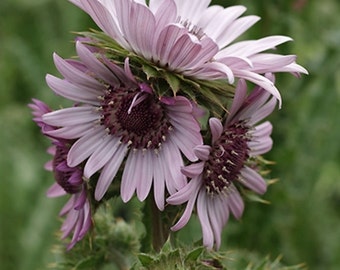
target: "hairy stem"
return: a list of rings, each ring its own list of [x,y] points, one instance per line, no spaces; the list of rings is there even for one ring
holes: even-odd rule
[[[144,209],[144,216],[143,220],[146,230],[146,235],[142,242],[142,252],[149,252],[151,247],[157,252],[159,252],[163,246],[167,239],[169,235],[169,229],[167,224],[165,224],[164,219],[166,212],[161,212],[157,207],[153,199],[153,194],[150,194],[146,201]]]

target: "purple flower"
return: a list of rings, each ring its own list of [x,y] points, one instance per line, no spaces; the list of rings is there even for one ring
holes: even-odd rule
[[[154,94],[151,86],[137,81],[130,70],[128,59],[126,59],[124,68],[119,67],[103,56],[97,56],[81,43],[77,41],[76,46],[80,61],[64,60],[55,54],[54,58],[56,66],[65,79],[61,79],[50,75],[46,77],[48,85],[58,94],[77,103],[75,107],[67,108],[44,114],[42,118],[45,123],[60,128],[47,132],[48,135],[69,140],[75,140],[70,149],[67,156],[67,166],[74,167],[84,164],[84,176],[89,179],[96,173],[100,173],[95,190],[95,199],[99,200],[103,197],[126,157],[122,175],[121,190],[121,196],[124,202],[130,200],[136,190],[138,199],[142,201],[148,196],[153,184],[155,202],[160,210],[164,209],[165,188],[171,195],[186,184],[186,178],[179,169],[183,166],[182,154],[191,161],[198,160],[192,149],[197,145],[202,144],[202,138],[200,134],[200,127],[194,116],[196,110],[189,100],[181,96],[158,99]]]
[[[243,41],[232,43],[241,35],[257,22],[260,18],[252,15],[240,17],[247,9],[243,6],[234,6],[226,8],[217,5],[209,6],[211,0],[149,0],[69,0],[89,14],[99,27],[109,36],[124,48],[163,68],[191,77],[210,80],[221,79],[228,79],[230,85],[234,83],[235,78],[242,78],[257,84],[271,93],[281,102],[280,94],[274,84],[261,74],[277,72],[308,73],[305,69],[295,63],[296,55],[281,55],[264,52],[292,39],[290,37],[282,36],[271,36],[256,40]]]
[[[79,241],[84,237],[91,227],[92,223],[91,216],[91,210],[89,201],[87,197],[87,184],[83,180],[83,171],[81,167],[68,167],[66,160],[71,143],[70,141],[54,137],[50,137],[53,144],[48,150],[48,151],[54,158],[45,165],[46,170],[53,171],[56,182],[51,186],[47,192],[47,197],[57,197],[69,194],[71,195],[69,200],[62,209],[60,213],[61,216],[67,216],[60,230],[63,232],[62,237],[64,239],[70,235],[73,234],[71,242],[68,244],[67,249],[69,250]],[[51,110],[46,104],[39,100],[33,99],[33,103],[29,104],[30,107],[34,116],[34,120],[41,129],[43,134],[45,134],[56,129],[55,127],[45,123],[42,119],[42,116],[46,113],[52,112]]]
[[[69,150],[69,143],[65,140],[61,140],[59,141],[55,141],[53,147],[49,148],[49,152],[54,156],[52,162],[47,163],[45,167],[46,169],[54,172],[56,183],[51,186],[47,192],[47,197],[59,197],[67,194],[71,194],[70,198],[60,212],[60,216],[66,216],[61,228],[62,233],[62,240],[72,234],[72,239],[66,248],[69,250],[79,241],[83,238],[92,226],[91,211],[90,203],[87,196],[87,184],[83,179],[83,172],[81,167],[69,167],[66,162],[67,155]]]
[[[172,228],[172,230],[179,230],[188,222],[195,205],[202,229],[204,245],[212,249],[214,245],[218,249],[221,243],[221,234],[223,226],[227,223],[230,211],[238,220],[241,216],[245,207],[237,186],[240,184],[262,195],[266,190],[266,183],[259,173],[254,165],[254,160],[257,156],[268,152],[272,146],[272,140],[270,136],[273,127],[268,121],[255,125],[271,113],[276,105],[275,97],[269,98],[270,94],[259,87],[255,88],[247,97],[247,86],[244,80],[240,80],[237,87],[235,97],[228,116],[223,126],[218,118],[211,118],[209,122],[212,139],[211,145],[202,145],[195,147],[194,151],[201,161],[182,168],[182,172],[191,179],[186,186],[168,198],[167,203],[178,205],[188,202],[186,208],[181,218]]]

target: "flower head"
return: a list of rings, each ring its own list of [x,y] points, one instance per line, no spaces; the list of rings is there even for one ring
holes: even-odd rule
[[[180,229],[187,223],[196,204],[197,212],[202,228],[204,245],[210,248],[220,246],[222,228],[228,222],[230,212],[238,219],[243,214],[244,203],[236,186],[241,185],[262,195],[266,190],[266,183],[259,173],[253,161],[256,156],[263,154],[270,150],[272,146],[272,141],[270,137],[272,126],[268,121],[258,125],[255,124],[272,112],[276,104],[275,98],[270,98],[269,93],[258,87],[247,97],[247,87],[245,81],[240,80],[237,87],[235,97],[228,116],[223,126],[218,118],[211,118],[209,122],[212,138],[211,145],[202,145],[195,147],[195,152],[201,161],[182,168],[182,172],[191,179],[185,187],[167,199],[168,203],[178,205],[187,202],[186,208],[181,218],[171,229],[176,230]]]
[[[91,216],[91,210],[89,200],[87,196],[87,185],[83,178],[83,171],[81,167],[68,167],[66,160],[71,142],[67,140],[54,137],[49,137],[52,141],[53,145],[47,150],[54,158],[45,165],[46,170],[53,171],[56,182],[51,186],[47,192],[47,197],[57,197],[69,194],[70,196],[69,200],[65,205],[60,212],[60,216],[67,216],[61,228],[63,239],[73,234],[72,239],[67,248],[70,249],[79,241],[84,237],[91,227],[92,223]],[[29,107],[33,110],[34,120],[41,129],[42,133],[46,135],[46,132],[55,130],[57,128],[48,124],[45,124],[41,117],[46,113],[51,112],[51,110],[46,104],[39,100],[33,99],[33,103],[29,104]]]
[[[64,239],[72,234],[72,239],[67,248],[70,249],[85,236],[90,229],[92,224],[90,203],[87,194],[87,184],[83,179],[83,172],[82,168],[78,166],[74,167],[68,167],[66,160],[69,149],[69,143],[65,140],[58,141],[55,141],[53,146],[48,150],[53,156],[53,160],[45,166],[47,170],[53,171],[56,183],[51,186],[47,192],[47,197],[57,197],[68,194],[71,195],[69,199],[60,212],[60,216],[66,216],[61,228],[62,233],[62,238]]]
[[[292,39],[284,36],[271,36],[257,40],[244,41],[232,43],[260,19],[256,16],[241,16],[247,9],[243,6],[234,6],[226,8],[217,5],[209,6],[211,0],[152,0],[148,1],[140,0],[69,0],[89,14],[100,28],[123,48],[151,62],[159,67],[194,78],[211,80],[222,79],[228,79],[229,83],[233,84],[235,78],[242,78],[250,81],[260,86],[271,93],[281,101],[281,97],[275,85],[261,74],[277,72],[308,73],[305,69],[295,63],[296,56],[291,54],[286,56],[264,52]]]
[[[74,107],[62,109],[44,114],[42,118],[44,122],[59,128],[46,133],[47,135],[74,141],[67,154],[67,165],[72,168],[83,164],[84,168],[84,176],[89,179],[96,173],[100,173],[95,190],[95,199],[101,200],[127,156],[122,175],[121,196],[125,202],[131,199],[135,191],[139,200],[144,200],[148,195],[153,184],[155,201],[159,209],[164,209],[165,188],[171,195],[186,184],[186,177],[180,173],[180,169],[183,164],[182,153],[188,159],[192,161],[197,159],[193,151],[194,146],[202,144],[199,125],[195,118],[193,105],[189,100],[181,96],[158,99],[154,94],[151,86],[143,82],[138,82],[131,72],[127,58],[123,69],[103,56],[98,56],[78,41],[76,45],[79,61],[73,60],[65,60],[55,54],[54,58],[56,66],[65,79],[61,79],[50,75],[46,77],[48,85],[58,94],[77,103]]]

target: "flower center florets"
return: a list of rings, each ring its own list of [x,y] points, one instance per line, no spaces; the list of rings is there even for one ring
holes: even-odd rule
[[[137,149],[148,149],[146,148],[156,149],[160,148],[162,143],[166,140],[166,137],[171,129],[171,125],[167,118],[166,110],[163,105],[153,94],[146,92],[141,92],[140,89],[131,89],[119,88],[117,89],[109,89],[106,94],[102,97],[101,108],[102,111],[101,124],[105,126],[109,134],[121,137],[121,142],[131,145],[132,148]]]
[[[239,178],[240,171],[249,157],[249,150],[248,143],[250,139],[249,129],[243,120],[236,123],[228,127],[214,144],[209,157],[205,164],[203,177],[206,187],[208,193],[213,195],[222,193],[227,194],[231,183]]]
[[[179,16],[176,21],[179,24],[186,28],[190,34],[194,35],[199,40],[201,40],[205,35],[204,31],[198,26],[189,21],[188,19],[184,20]]]
[[[56,146],[56,152],[54,156],[53,163],[53,168],[54,176],[56,181],[67,193],[72,194],[78,193],[81,189],[82,179],[82,170],[78,167],[69,167],[67,164],[67,155],[69,149],[67,145],[59,142]]]

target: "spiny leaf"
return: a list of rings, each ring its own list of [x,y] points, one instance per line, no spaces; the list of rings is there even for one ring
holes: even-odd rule
[[[186,256],[185,261],[196,261],[200,255],[201,255],[204,250],[204,247],[199,247],[193,250]]]
[[[265,204],[271,204],[271,202],[266,200],[265,200],[258,195],[251,191],[244,191],[243,193],[245,197],[251,201],[256,202],[262,203]]]
[[[143,72],[146,74],[148,81],[150,78],[157,77],[159,73],[156,68],[153,67],[149,65],[143,65],[142,68]]]
[[[143,253],[142,253],[138,255],[138,258],[141,263],[144,267],[148,267],[149,266],[153,263],[154,263],[155,259],[152,255],[147,254]]]
[[[174,96],[176,96],[176,94],[179,90],[180,88],[180,84],[181,84],[179,79],[174,75],[168,72],[164,72],[164,77],[165,79],[168,83],[172,90]]]

